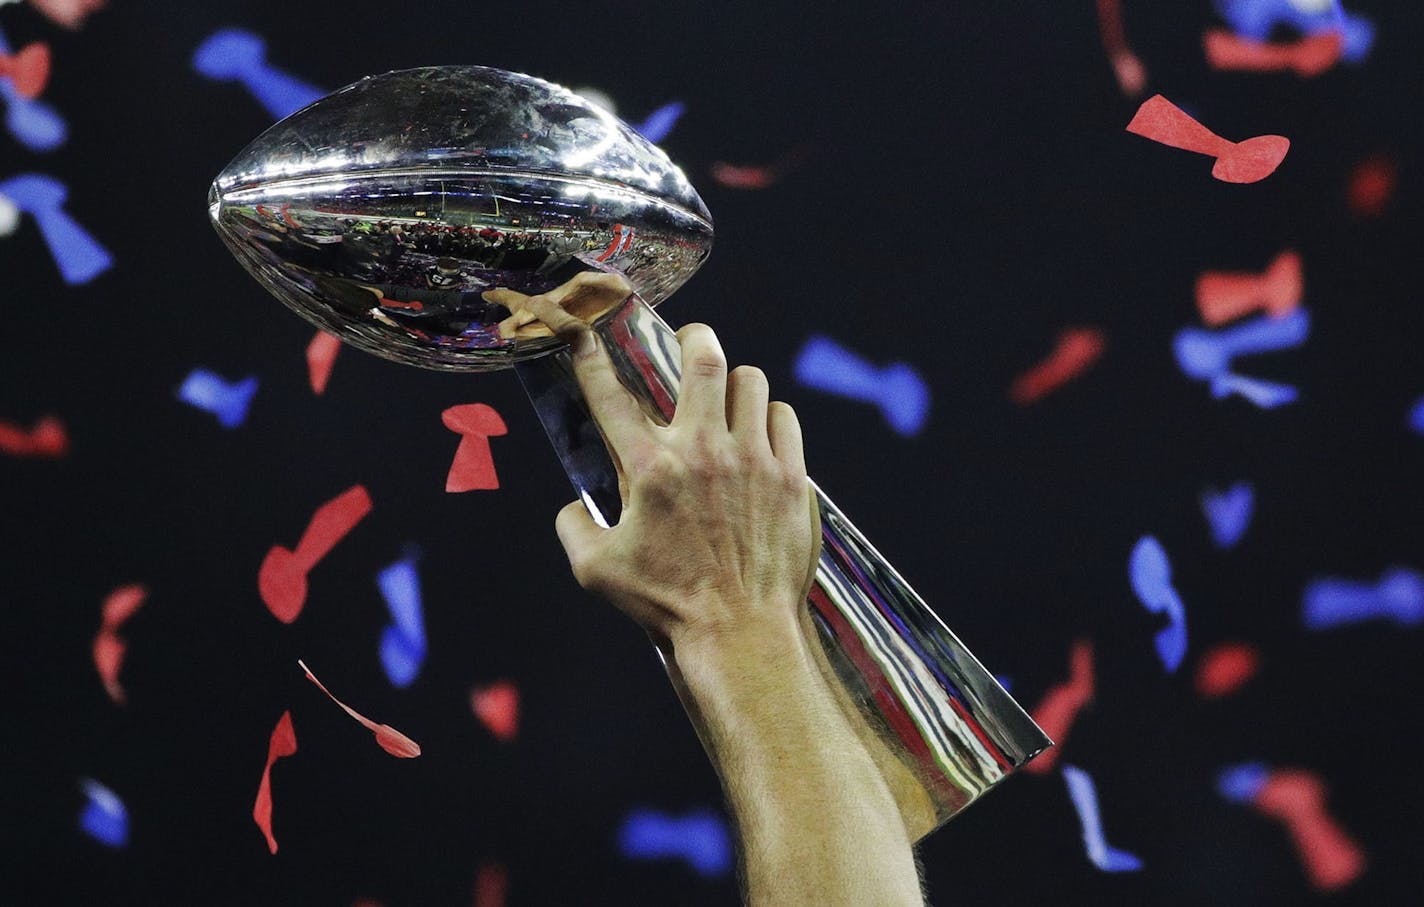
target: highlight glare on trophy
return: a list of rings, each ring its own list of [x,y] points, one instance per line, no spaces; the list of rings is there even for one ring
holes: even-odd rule
[[[692,185],[666,155],[608,112],[562,87],[535,78],[483,67],[449,66],[407,70],[361,79],[279,122],[243,150],[216,179],[209,194],[209,213],[219,234],[242,265],[291,310],[356,347],[395,361],[445,371],[516,370],[578,495],[602,525],[614,524],[622,506],[616,472],[578,388],[566,347],[517,307],[522,295],[555,294],[565,309],[593,324],[623,381],[655,419],[670,420],[678,393],[680,358],[675,333],[652,311],[696,271],[709,254],[713,233],[710,215]],[[1050,744],[1042,731],[817,487],[824,545],[807,612],[868,743],[910,823],[919,833],[937,826]]]

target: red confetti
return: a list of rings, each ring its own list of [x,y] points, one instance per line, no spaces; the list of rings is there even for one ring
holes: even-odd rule
[[[1367,862],[1363,849],[1343,830],[1326,809],[1326,786],[1317,776],[1301,770],[1277,770],[1272,772],[1254,800],[1255,807],[1262,813],[1286,824],[1311,883],[1318,889],[1328,891],[1346,887],[1364,872]]]
[[[339,338],[324,331],[318,330],[306,348],[305,356],[308,368],[310,385],[315,395],[322,395],[326,387],[337,355],[341,345]]]
[[[1284,317],[1299,306],[1304,292],[1301,256],[1292,249],[1280,253],[1265,271],[1259,274],[1208,271],[1199,276],[1196,283],[1196,303],[1204,323],[1214,326],[1262,311],[1276,318]]]
[[[718,184],[729,188],[753,190],[768,188],[779,180],[781,174],[773,167],[752,165],[735,165],[717,161],[711,165],[711,176]]]
[[[518,725],[519,693],[517,687],[510,681],[501,681],[491,685],[473,690],[471,694],[471,708],[474,713],[496,738],[504,742],[512,741],[517,735]]]
[[[97,671],[110,698],[117,704],[125,703],[125,694],[118,680],[127,646],[116,631],[144,602],[149,591],[140,583],[118,587],[106,597],[102,610],[101,625],[93,644],[93,658]]]
[[[1063,331],[1058,338],[1055,348],[1047,358],[1015,379],[1010,389],[1010,397],[1016,404],[1025,405],[1034,402],[1081,374],[1101,356],[1106,346],[1106,338],[1101,330],[1090,328],[1070,328]]]
[[[508,886],[507,872],[502,865],[494,863],[486,863],[481,865],[475,880],[474,893],[474,907],[504,907]]]
[[[1219,70],[1270,72],[1293,71],[1302,78],[1311,78],[1326,72],[1339,61],[1344,43],[1338,31],[1328,31],[1305,37],[1295,42],[1283,43],[1260,42],[1241,37],[1229,31],[1214,28],[1204,34],[1203,42],[1207,61],[1212,68]]]
[[[354,710],[339,700],[319,681],[301,660],[297,661],[308,679],[349,715],[373,733],[381,748],[392,755],[401,758],[415,758],[422,754],[420,746],[402,733],[387,725],[374,722]]]
[[[107,0],[29,0],[34,7],[53,22],[72,31],[80,28],[88,16],[94,12],[105,7]]]
[[[768,165],[735,165],[719,161],[712,164],[710,168],[710,174],[714,181],[727,188],[747,190],[757,190],[769,188],[802,163],[806,155],[806,150],[803,146],[793,149],[776,162]]]
[[[499,485],[488,437],[505,435],[508,429],[499,414],[487,404],[476,403],[451,407],[442,412],[442,422],[446,427],[462,436],[447,477],[445,491],[451,493],[479,490],[496,489]]]
[[[1027,771],[1044,774],[1053,768],[1066,738],[1080,711],[1094,697],[1095,681],[1092,643],[1087,640],[1076,640],[1070,654],[1070,680],[1049,689],[1031,716],[1056,745],[1042,753],[1024,767]]]
[[[51,63],[50,50],[46,44],[37,42],[28,45],[12,56],[0,54],[0,77],[10,77],[16,92],[23,98],[36,99],[43,91],[48,82]]]
[[[1169,146],[1203,154],[1216,158],[1211,174],[1218,180],[1233,183],[1250,183],[1262,180],[1274,172],[1284,158],[1290,146],[1289,139],[1276,135],[1257,136],[1235,143],[1218,136],[1159,94],[1144,102],[1125,130]]]
[[[17,457],[58,458],[67,455],[69,451],[69,440],[62,422],[57,417],[47,416],[40,419],[32,430],[26,430],[7,420],[0,420],[0,452]]]
[[[1383,213],[1396,188],[1398,177],[1398,169],[1394,158],[1386,154],[1374,154],[1359,162],[1352,171],[1348,186],[1348,199],[1351,209],[1358,215],[1364,217],[1378,217]]]
[[[300,614],[306,598],[308,573],[323,557],[371,511],[372,503],[366,489],[359,484],[318,508],[294,552],[280,545],[270,548],[259,570],[258,580],[259,594],[273,616],[284,623],[292,623]]]
[[[293,755],[298,749],[290,711],[284,711],[273,730],[269,742],[269,751],[260,782],[253,809],[254,820],[265,836],[271,853],[276,854],[278,846],[271,829],[272,811],[272,801],[270,775],[272,767],[277,759]]]
[[[1097,0],[1097,8],[1101,38],[1123,94],[1131,99],[1139,96],[1146,87],[1146,70],[1140,60],[1127,44],[1121,16],[1120,0]]]
[[[1216,645],[1203,654],[1198,664],[1195,680],[1195,690],[1202,698],[1219,698],[1235,693],[1258,672],[1261,657],[1254,647],[1245,643],[1229,642]]]

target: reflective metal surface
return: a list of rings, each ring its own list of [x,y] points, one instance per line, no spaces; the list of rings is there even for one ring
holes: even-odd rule
[[[809,601],[812,617],[834,670],[862,717],[930,797],[938,826],[1052,743],[1033,721],[814,482],[822,520],[823,547]],[[580,498],[600,525],[616,524],[621,508],[617,474],[578,389],[567,349],[554,355],[520,363],[516,369]],[[680,348],[673,330],[635,295],[630,294],[595,326],[624,384],[638,396],[645,411],[664,424],[671,420],[680,385]]]
[[[495,326],[511,313],[480,295],[494,286],[538,294],[591,267],[621,272],[650,304],[660,303],[695,271],[709,252],[713,231],[706,208],[681,171],[658,149],[606,111],[559,86],[530,77],[481,67],[426,67],[364,78],[275,124],[241,152],[215,180],[209,194],[209,213],[219,234],[241,263],[278,298],[307,320],[376,355],[426,368],[477,371],[501,368],[554,347],[548,332],[535,327],[507,338]]]
[[[623,381],[654,419],[670,420],[680,387],[680,351],[674,332],[652,311],[705,260],[712,240],[711,217],[680,171],[624,124],[564,89],[529,77],[476,67],[437,67],[369,77],[306,108],[264,133],[216,179],[209,200],[213,224],[240,262],[283,302],[310,321],[379,356],[429,368],[477,371],[514,365],[578,494],[603,526],[616,522],[621,506],[616,472],[574,379],[567,351],[541,326],[498,303],[512,296],[487,290],[545,293],[591,270],[624,277],[611,292],[574,293],[564,307],[595,325]],[[1051,743],[1017,704],[817,487],[825,541],[808,609],[833,669],[863,724],[896,767],[877,761],[888,777],[910,775],[926,793],[938,825]]]

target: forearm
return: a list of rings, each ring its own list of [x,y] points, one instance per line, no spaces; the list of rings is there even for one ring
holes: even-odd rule
[[[789,622],[786,630],[741,630],[738,640],[704,639],[675,646],[676,679],[722,780],[742,841],[748,903],[752,905],[920,905],[922,900],[910,839],[897,802],[871,753],[855,733],[822,674],[806,639]]]

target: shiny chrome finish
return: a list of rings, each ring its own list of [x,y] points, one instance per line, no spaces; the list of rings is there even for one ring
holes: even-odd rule
[[[450,371],[491,371],[549,351],[556,345],[548,334],[503,338],[495,325],[510,312],[481,298],[482,291],[498,286],[538,294],[590,267],[621,272],[648,303],[659,304],[696,271],[711,249],[711,216],[683,174],[661,151],[606,111],[562,87],[527,76],[473,66],[419,68],[363,78],[277,123],[242,151],[214,181],[208,199],[212,223],[235,256],[270,292],[308,321],[373,354],[408,364]]]
[[[1052,742],[813,481],[822,519],[823,548],[808,603],[830,663],[868,723],[919,781],[932,800],[939,824],[948,819]],[[567,349],[546,357],[519,362],[517,371],[577,492],[597,522],[607,527],[617,522],[621,504],[616,472],[578,390]],[[623,383],[638,397],[645,411],[664,424],[671,420],[680,385],[680,350],[674,330],[632,293],[594,326]]]
[[[616,522],[621,508],[616,472],[573,376],[568,353],[539,322],[523,323],[482,294],[500,287],[531,294],[547,292],[590,270],[623,276],[627,289],[565,307],[594,324],[625,383],[653,418],[671,419],[680,383],[680,352],[674,333],[652,310],[696,271],[711,249],[712,221],[696,192],[666,156],[608,113],[562,88],[530,77],[478,67],[431,67],[366,78],[281,121],[246,148],[214,182],[208,201],[215,228],[245,268],[296,313],[356,346],[389,359],[438,370],[471,371],[515,367],[578,494],[603,526]],[[942,823],[1051,743],[1036,725],[825,495],[816,487],[823,523],[823,548],[809,610],[835,673],[868,726],[927,792]]]

